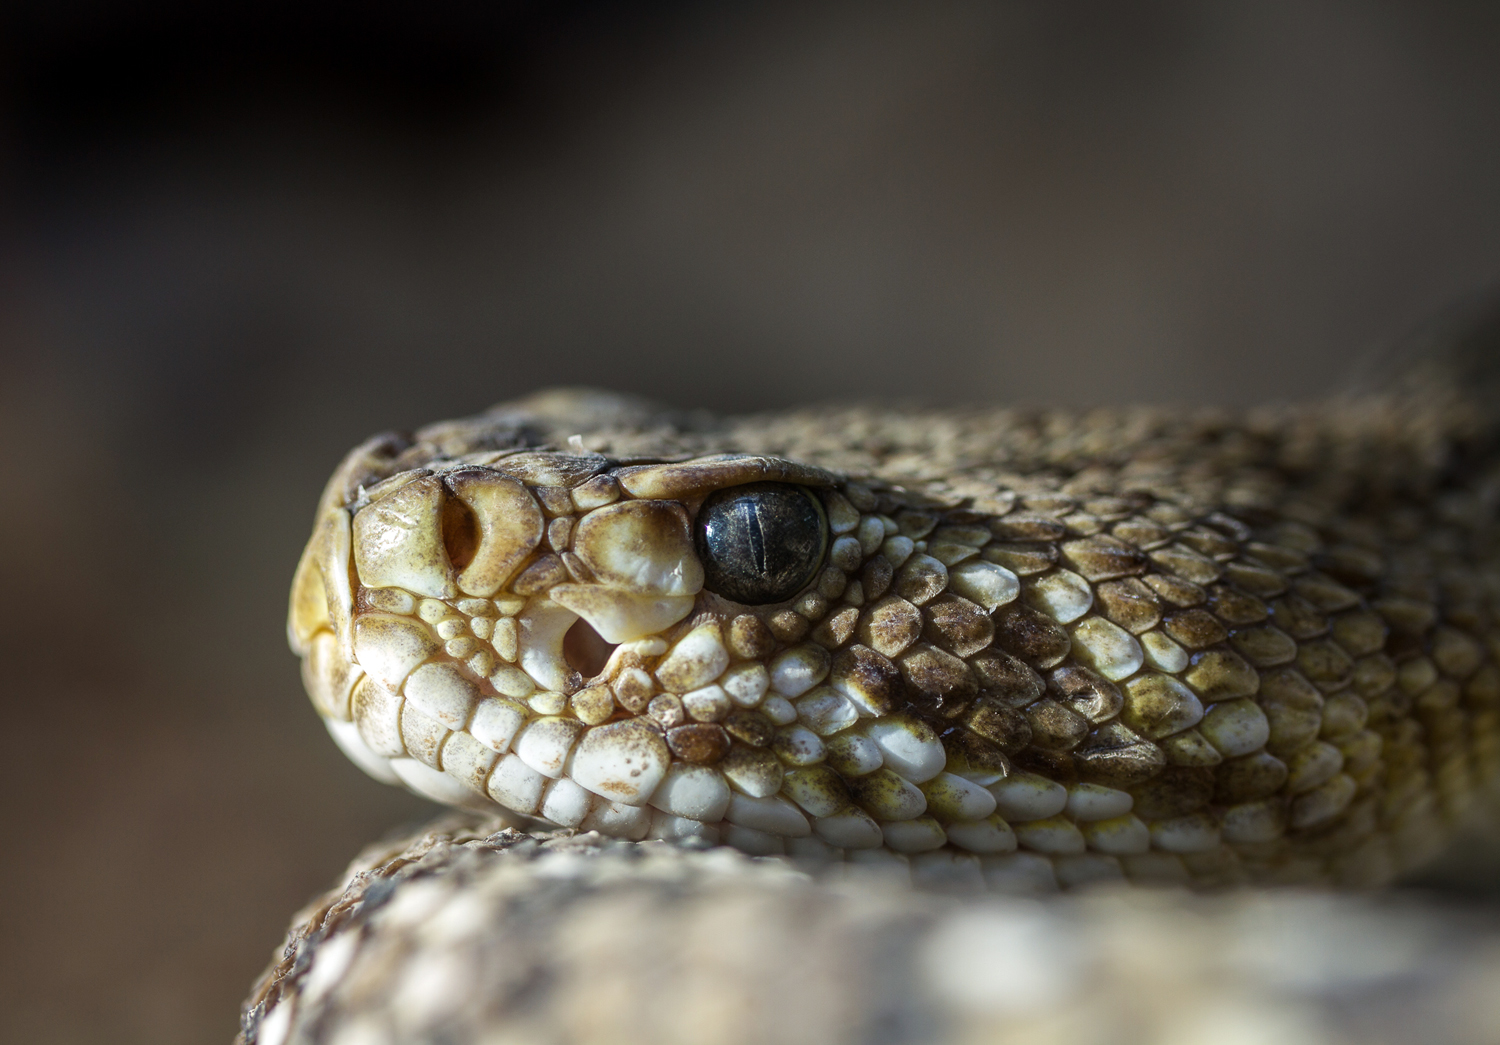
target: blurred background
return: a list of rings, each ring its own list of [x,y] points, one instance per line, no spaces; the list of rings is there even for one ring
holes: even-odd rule
[[[345,449],[371,432],[462,414],[550,383],[604,384],[682,404],[739,410],[841,397],[1090,404],[1136,399],[1233,404],[1325,394],[1362,358],[1449,300],[1500,279],[1500,7],[1485,2],[829,3],[380,2],[9,0],[0,14],[0,690],[5,855],[0,862],[0,1040],[23,1042],[202,1043],[232,1038],[239,1004],[297,906],[331,882],[362,845],[431,808],[366,779],[333,748],[304,697],[282,634],[285,592],[322,482]]]

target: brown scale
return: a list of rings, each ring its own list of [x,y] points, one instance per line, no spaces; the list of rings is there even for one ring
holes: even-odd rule
[[[1381,654],[1391,627],[1373,610],[1345,611],[1330,623],[1321,615],[1359,605],[1355,587],[1369,588],[1379,577],[1380,558],[1367,551],[1340,547],[1319,558],[1320,574],[1308,578],[1290,595],[1286,578],[1266,563],[1269,559],[1290,572],[1306,568],[1299,553],[1276,554],[1275,545],[1261,544],[1261,559],[1227,571],[1229,584],[1214,584],[1206,594],[1207,608],[1182,611],[1165,618],[1167,632],[1189,649],[1208,649],[1229,640],[1248,665],[1223,649],[1196,663],[1196,690],[1226,696],[1261,688],[1250,665],[1264,669],[1295,661],[1300,671],[1285,670],[1261,698],[1273,714],[1270,747],[1295,752],[1307,749],[1320,730],[1346,738],[1339,749],[1347,779],[1369,778],[1381,757],[1382,737],[1361,727],[1367,713],[1363,696],[1337,694],[1358,671],[1360,693],[1377,698],[1395,681],[1390,658]],[[1139,772],[1148,778],[1133,785],[1137,815],[1159,819],[1184,816],[1216,803],[1237,804],[1273,798],[1288,782],[1288,765],[1266,749],[1208,766],[1157,767],[1149,757],[1113,776],[1117,782]],[[962,723],[972,733],[1019,756],[1017,763],[1065,778],[1057,753],[1078,749],[1089,720],[1049,696],[1015,708],[984,693]],[[995,640],[1012,655],[1039,665],[1055,661],[1061,642],[1054,624],[1025,606],[1015,606],[1000,613]],[[1428,701],[1425,757],[1462,753],[1466,718],[1456,710],[1458,686],[1450,680],[1423,680]],[[1135,569],[1143,559],[1101,552],[1096,542],[1074,541],[1055,556],[1045,548],[1028,548],[1028,567],[1059,559],[1093,581],[1111,580]],[[1145,631],[1154,621],[1159,602],[1149,585],[1116,583],[1095,590],[1104,611],[1118,623]],[[1179,605],[1198,602],[1197,593],[1186,586],[1214,581],[1217,571],[1178,549],[1155,560],[1176,566],[1175,576],[1154,578]],[[1479,672],[1482,648],[1469,635],[1447,628],[1446,671],[1461,678]],[[1199,528],[1184,535],[1182,543],[1207,557],[1232,558],[1240,549],[1230,538]],[[1100,682],[1079,678],[1064,668],[1052,689],[1076,699],[1079,692],[1107,718]],[[1109,779],[1098,755],[1112,747],[1094,743],[1073,760],[1095,779]],[[1292,818],[1315,827],[1318,800],[1333,801],[1315,789],[1312,796],[1292,800]],[[1470,784],[1467,765],[1450,761],[1448,791],[1463,792]],[[1039,537],[1039,527],[1029,519],[1022,530],[996,526],[998,535]],[[1159,542],[1159,529],[1118,525],[1115,530]],[[1493,702],[1500,687],[1486,676],[1477,690]],[[1275,626],[1243,627],[1274,616],[1304,641]],[[1367,803],[1356,808],[1373,833],[1375,804]],[[1126,740],[1162,755],[1131,733]],[[990,560],[1021,562],[1013,553]],[[1261,599],[1283,596],[1271,609]],[[1335,694],[1320,703],[1319,689]]]

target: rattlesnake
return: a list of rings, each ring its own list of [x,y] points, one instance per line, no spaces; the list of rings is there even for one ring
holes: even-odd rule
[[[387,984],[366,971],[364,1012],[326,1009],[343,966],[306,992],[314,943],[363,933],[349,911],[375,912],[369,889],[416,875],[476,898],[469,927],[506,924],[494,897],[525,898],[561,925],[601,889],[665,889],[687,910],[708,910],[725,883],[823,913],[761,929],[772,963],[867,879],[868,924],[926,926],[880,953],[906,955],[954,928],[891,881],[947,893],[1035,893],[1126,883],[1217,889],[1238,884],[1377,886],[1427,862],[1500,774],[1500,475],[1487,341],[1421,361],[1378,390],[1325,403],[1256,409],[942,410],[839,407],[725,418],[593,391],[550,391],[408,435],[378,435],[351,452],[328,483],[293,588],[288,630],[314,704],[338,745],[371,775],[474,813],[414,842],[387,847],[301,923],[247,1010],[246,1041],[516,1040],[830,1040],[826,1015],[868,997],[874,959],[864,955],[801,1028],[740,1033],[700,1022],[723,1005],[631,1025],[558,1017],[557,968],[528,991],[473,982],[445,1004],[404,1001],[437,1023],[403,1026]],[[959,1022],[880,1037],[857,1019],[839,1024],[849,1040],[935,1040]],[[625,1010],[626,957],[587,980]],[[552,911],[543,882],[566,879],[578,893]],[[824,932],[858,938],[848,918]],[[475,853],[503,856],[486,872]],[[435,973],[427,997],[447,998]]]

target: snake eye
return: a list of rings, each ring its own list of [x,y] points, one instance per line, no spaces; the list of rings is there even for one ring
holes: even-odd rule
[[[827,524],[823,508],[815,496],[803,487],[783,483],[765,482],[727,488],[711,495],[697,512],[696,547],[705,572],[705,588],[735,602],[756,605],[787,600],[812,579],[822,562],[827,544]]]

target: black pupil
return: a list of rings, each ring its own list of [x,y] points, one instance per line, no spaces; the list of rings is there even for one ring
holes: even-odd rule
[[[785,601],[811,580],[822,561],[826,545],[826,525],[821,507],[809,490],[794,485],[768,482],[728,488],[709,496],[698,513],[696,537],[697,550],[705,572],[705,588],[735,602],[754,605]]]

